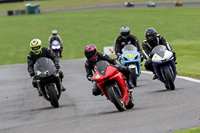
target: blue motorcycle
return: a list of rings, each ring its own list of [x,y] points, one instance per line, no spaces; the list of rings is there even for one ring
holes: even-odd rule
[[[159,80],[165,84],[166,89],[175,90],[175,86],[174,83],[176,76],[177,70],[176,72],[176,67],[174,59],[173,52],[168,50],[167,50],[166,46],[162,45],[157,45],[152,51],[152,55],[153,55],[152,59],[152,63],[154,71],[157,76]]]
[[[130,67],[129,68],[131,71],[131,75],[130,80],[135,87],[137,86],[137,80],[141,73],[141,56],[139,52],[138,52],[136,47],[134,45],[130,44],[127,45],[123,47],[125,48],[122,49],[122,53],[120,58],[119,59],[120,63],[124,66]]]

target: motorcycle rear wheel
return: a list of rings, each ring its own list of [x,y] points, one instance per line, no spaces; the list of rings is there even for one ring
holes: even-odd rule
[[[57,97],[55,89],[53,85],[49,85],[47,88],[49,97],[50,97],[50,101],[51,105],[55,108],[58,108],[59,106],[58,98]]]
[[[119,95],[117,90],[114,90],[118,88],[114,88],[114,84],[111,84],[107,86],[106,89],[108,95],[110,100],[112,101],[110,102],[113,102],[117,109],[121,112],[125,110],[125,106],[123,102],[122,97],[121,98],[120,93]]]
[[[169,85],[168,85],[171,90],[175,90],[175,87],[173,79],[171,72],[169,68],[165,68],[167,69],[164,69],[165,77],[168,82]]]

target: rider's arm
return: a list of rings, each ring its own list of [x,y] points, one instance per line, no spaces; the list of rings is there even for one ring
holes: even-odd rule
[[[48,57],[46,58],[49,58],[53,61],[55,65],[58,64],[59,64],[59,59],[55,54],[50,48],[48,48],[42,47],[44,48],[46,53]]]
[[[100,53],[98,53],[100,58],[103,60],[105,60],[109,62],[111,64],[115,65],[116,63],[115,59],[112,58],[106,54]]]
[[[61,38],[58,34],[57,36],[62,46],[63,43]]]
[[[92,71],[94,68],[88,60],[86,60],[85,64],[86,76],[86,77],[89,81],[89,77],[92,77],[93,75]]]
[[[50,46],[51,42],[52,36],[53,35],[49,36],[48,43]]]
[[[143,54],[145,59],[150,58],[151,51],[149,50],[147,42],[145,40],[142,42]]]
[[[136,36],[132,36],[133,42],[135,42],[134,46],[136,46],[138,51],[138,52],[142,53],[142,51],[139,41]]]
[[[165,39],[161,34],[159,38],[160,39],[160,43],[161,45],[165,45],[166,46],[168,50],[172,50],[172,47],[171,46]]]
[[[121,43],[117,37],[115,41],[115,46],[114,50],[116,55],[118,54],[116,53],[121,53]]]
[[[34,73],[34,71],[33,67],[34,63],[35,63],[31,54],[31,52],[30,52],[27,57],[27,62],[28,66],[27,70],[30,74],[33,73]]]

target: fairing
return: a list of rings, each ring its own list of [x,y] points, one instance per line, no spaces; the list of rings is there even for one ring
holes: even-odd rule
[[[49,59],[45,57],[41,57],[43,58],[39,58],[36,62],[34,66],[34,69],[37,76],[42,77],[47,77],[54,74],[56,71],[56,69],[54,63]]]

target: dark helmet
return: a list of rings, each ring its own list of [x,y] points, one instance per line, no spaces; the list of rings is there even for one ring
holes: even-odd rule
[[[85,48],[84,53],[86,58],[91,61],[96,58],[97,54],[97,49],[95,45],[93,44],[89,44],[91,45],[87,45]]]
[[[156,30],[153,28],[148,28],[145,32],[145,36],[147,41],[152,41],[156,38],[157,34]],[[153,36],[150,38],[148,37]]]
[[[130,28],[126,26],[122,27],[120,30],[120,34],[122,38],[126,39],[130,34]]]

